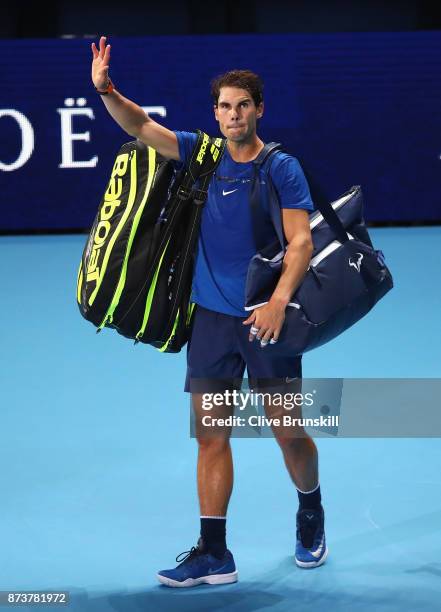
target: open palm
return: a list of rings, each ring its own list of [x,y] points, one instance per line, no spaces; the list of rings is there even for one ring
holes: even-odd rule
[[[92,80],[95,87],[99,90],[105,90],[109,81],[109,75],[108,75],[110,60],[110,52],[111,46],[106,44],[106,37],[102,36],[99,42],[99,51],[93,41],[91,47],[93,55],[92,68]]]

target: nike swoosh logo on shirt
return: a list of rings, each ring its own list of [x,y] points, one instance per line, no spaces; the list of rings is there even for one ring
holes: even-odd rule
[[[233,193],[239,189],[233,189],[235,190],[227,191],[223,190],[222,192],[223,196],[229,195],[229,194]]]

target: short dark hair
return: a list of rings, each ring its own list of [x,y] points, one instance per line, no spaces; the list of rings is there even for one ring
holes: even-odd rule
[[[221,87],[235,87],[247,90],[251,96],[257,108],[263,100],[263,82],[260,76],[249,70],[238,70],[236,69],[217,76],[211,82],[211,93],[215,106],[217,106]]]

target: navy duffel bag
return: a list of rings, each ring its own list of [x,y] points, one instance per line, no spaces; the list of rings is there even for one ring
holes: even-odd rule
[[[355,186],[330,205],[323,197],[313,198],[317,210],[310,214],[310,225],[314,248],[308,270],[286,309],[286,318],[277,343],[294,355],[302,354],[322,345],[336,337],[366,315],[372,308],[393,286],[392,277],[384,261],[383,252],[374,249],[363,219],[363,201],[361,187]],[[274,142],[266,146],[255,161],[255,179],[259,177],[260,168],[264,169],[269,196],[270,215],[277,237],[277,241],[259,250],[249,264],[246,286],[246,310],[251,310],[268,302],[280,277],[286,246],[278,197],[269,175],[270,156],[281,147]],[[258,227],[261,213],[259,201],[259,180],[254,180],[251,192],[251,209],[256,241],[259,245]]]

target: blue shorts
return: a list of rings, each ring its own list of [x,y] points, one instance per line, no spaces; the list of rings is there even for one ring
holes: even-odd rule
[[[267,344],[263,349],[258,340],[249,341],[248,337],[251,325],[243,325],[244,318],[211,311],[197,304],[191,337],[187,346],[187,372],[184,390],[188,392],[220,392],[227,388],[240,388],[246,365],[250,387],[261,388],[288,384],[294,379],[302,378],[301,356],[293,356],[285,353],[278,344]]]

